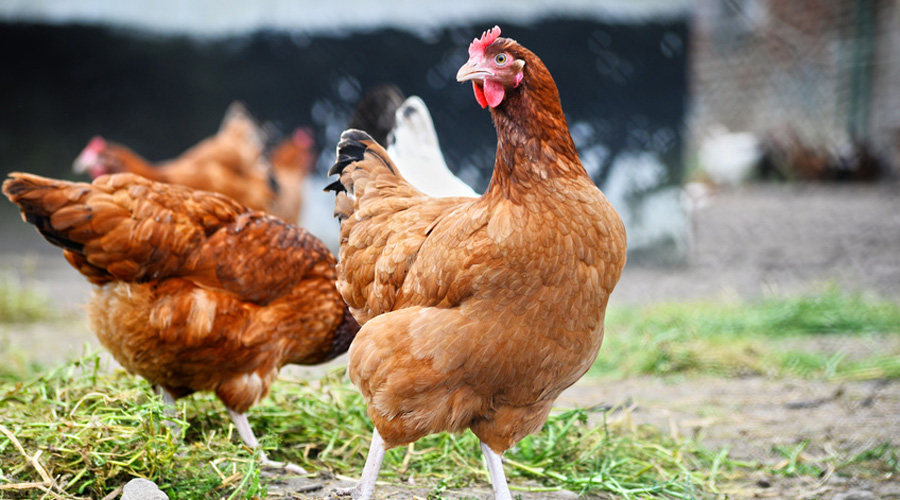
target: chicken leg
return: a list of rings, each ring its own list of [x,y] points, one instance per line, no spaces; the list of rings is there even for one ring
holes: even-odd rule
[[[383,441],[376,428],[373,432],[372,441],[362,475],[359,481],[354,487],[348,488],[339,488],[332,491],[335,496],[350,496],[352,500],[370,500],[373,496],[375,485],[385,454],[385,450]]]
[[[259,448],[259,444],[253,433],[246,416],[246,414],[237,412],[229,408],[226,408],[244,444],[248,447],[255,450]],[[269,460],[265,452],[260,450],[261,465],[267,467],[284,469],[284,470],[298,474],[309,474],[306,470],[301,467],[291,463],[283,462],[278,462]]]
[[[167,406],[164,412],[167,417],[174,417],[176,413],[176,399],[171,393],[161,386],[155,384],[154,388],[154,392],[161,397],[162,402]],[[161,423],[169,428],[173,436],[177,439],[179,439],[181,435],[181,428],[176,423],[169,419],[165,419]]]
[[[512,500],[511,494],[506,480],[500,456],[496,453],[487,445],[481,441],[480,446],[486,460],[489,473],[493,487],[494,496],[495,500]]]

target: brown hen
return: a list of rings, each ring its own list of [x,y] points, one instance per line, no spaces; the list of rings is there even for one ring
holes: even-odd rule
[[[258,445],[244,413],[266,395],[280,368],[288,363],[318,364],[344,353],[359,327],[336,289],[335,258],[320,241],[303,230],[264,213],[252,211],[226,196],[153,181],[131,174],[102,175],[90,184],[56,180],[15,172],[3,183],[2,192],[20,207],[24,220],[34,225],[48,241],[63,248],[66,260],[96,286],[88,307],[90,324],[100,341],[121,365],[163,389],[168,401],[199,391],[213,391],[227,408],[245,444],[255,449]],[[266,465],[282,465],[265,459]]]
[[[457,74],[458,81],[473,81],[477,102],[489,107],[499,137],[492,183],[480,198],[432,198],[424,195],[403,179],[383,148],[357,129],[345,131],[337,148],[337,162],[331,171],[341,178],[327,188],[337,191],[335,214],[341,219],[340,262],[338,266],[338,288],[362,326],[349,351],[349,374],[364,396],[376,430],[360,483],[337,493],[359,499],[371,498],[385,449],[409,443],[434,432],[471,430],[480,438],[497,499],[511,499],[499,455],[527,435],[541,429],[555,399],[589,369],[601,345],[606,304],[626,262],[626,237],[621,219],[587,174],[578,157],[563,114],[555,84],[540,58],[512,40],[498,37],[497,27],[470,44],[469,59]]]
[[[106,141],[101,136],[94,137],[74,161],[73,170],[77,173],[88,173],[92,178],[111,173],[134,173],[152,180],[225,194],[251,209],[265,211],[294,224],[298,222],[302,201],[302,182],[313,167],[316,155],[311,133],[308,129],[298,129],[292,136],[281,141],[275,148],[271,159],[265,156],[266,135],[242,104],[235,102],[228,109],[218,132],[189,149],[174,159],[156,164],[152,164],[124,145]],[[292,149],[290,154],[278,153]]]

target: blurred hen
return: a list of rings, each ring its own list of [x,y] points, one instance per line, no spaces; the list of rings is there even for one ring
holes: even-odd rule
[[[92,139],[74,162],[73,169],[77,174],[88,173],[92,178],[111,173],[134,173],[152,180],[225,194],[251,209],[265,211],[292,223],[297,223],[302,205],[302,182],[314,166],[316,156],[311,130],[300,129],[274,147],[273,153],[290,148],[294,153],[265,157],[267,135],[241,103],[235,102],[228,109],[218,132],[189,149],[174,159],[156,164],[152,164],[124,145],[109,142],[99,136]]]

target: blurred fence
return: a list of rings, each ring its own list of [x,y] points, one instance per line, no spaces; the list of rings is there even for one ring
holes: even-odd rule
[[[900,174],[900,3],[892,0],[697,0],[693,14],[690,83],[692,106],[689,120],[690,144],[699,144],[710,129],[720,125],[730,130],[751,132],[770,147],[794,154],[793,150],[803,150],[809,165],[800,165],[799,178],[827,175],[815,169],[855,168],[851,165],[826,165],[830,161],[843,161],[862,150],[876,158],[887,173]],[[820,166],[810,161],[810,155],[820,158]]]

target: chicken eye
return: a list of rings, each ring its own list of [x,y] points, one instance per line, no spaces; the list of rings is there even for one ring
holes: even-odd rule
[[[508,60],[508,56],[504,53],[499,53],[501,54],[496,55],[494,59],[495,63],[502,66],[506,64]]]

